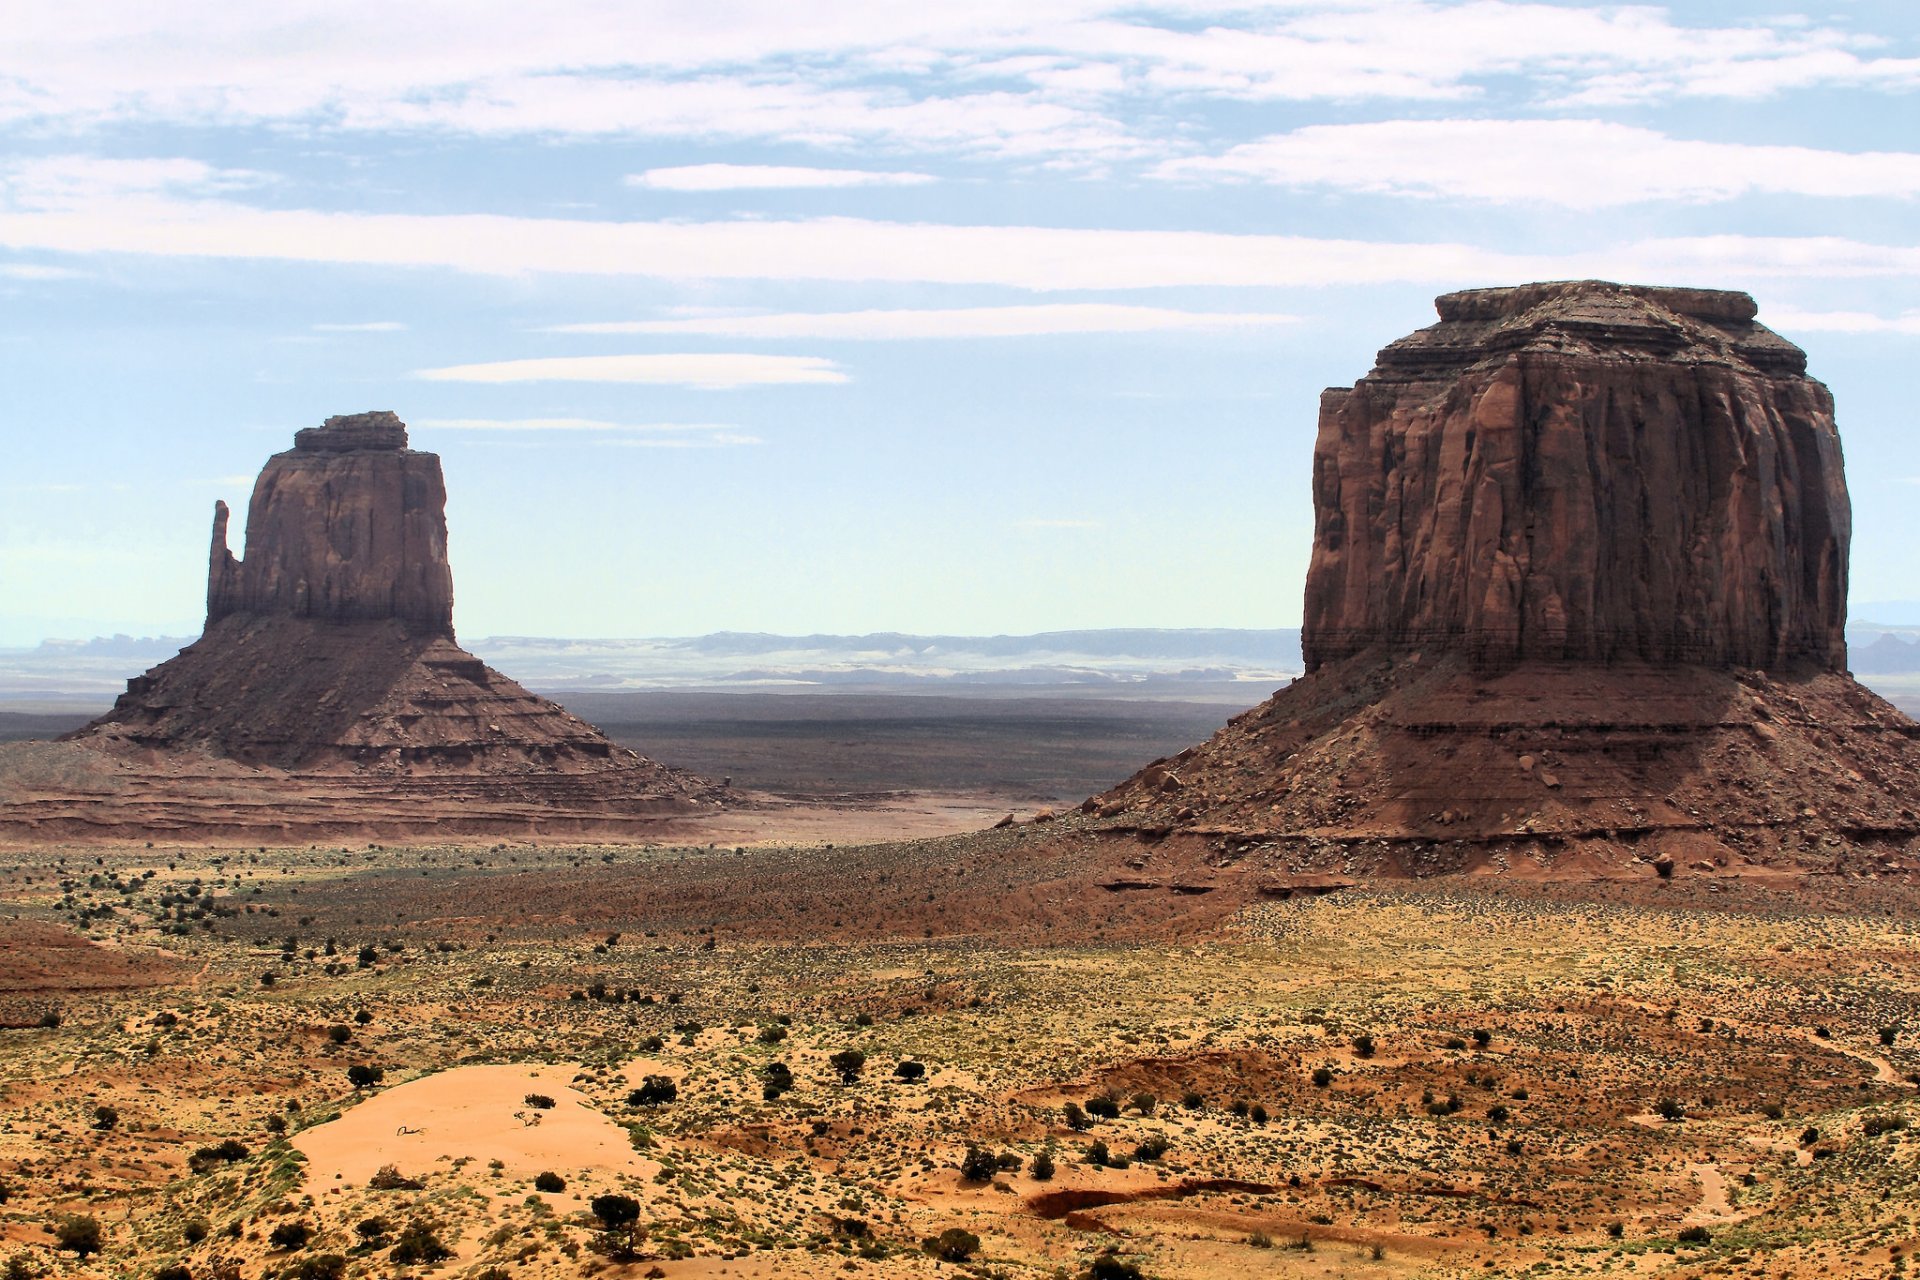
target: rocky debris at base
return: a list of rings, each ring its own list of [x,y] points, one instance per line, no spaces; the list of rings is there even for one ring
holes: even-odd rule
[[[65,739],[74,746],[113,757],[110,763],[67,762],[74,777],[104,779],[100,789],[55,787],[0,808],[0,835],[11,829],[70,838],[127,838],[139,824],[234,833],[253,825],[279,839],[353,830],[487,832],[638,830],[638,824],[717,809],[723,788],[625,749],[557,704],[533,694],[458,646],[454,638],[442,475],[437,455],[409,450],[404,424],[389,412],[336,417],[296,435],[296,447],[270,457],[253,489],[244,562],[226,550],[227,508],[216,506],[205,631],[174,658],[133,679],[110,712]]]

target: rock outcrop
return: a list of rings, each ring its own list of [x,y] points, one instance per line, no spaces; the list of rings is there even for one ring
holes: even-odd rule
[[[1316,526],[1302,637],[1308,673],[1198,746],[1148,767],[1034,839],[1105,864],[1108,889],[1176,894],[1317,892],[1359,877],[1475,873],[1578,878],[1787,880],[1813,873],[1884,877],[1920,867],[1920,727],[1843,670],[1849,511],[1829,393],[1806,375],[1803,353],[1758,324],[1746,294],[1576,282],[1469,291],[1438,299],[1441,323],[1388,346],[1367,378],[1324,396],[1313,478]]]
[[[294,448],[271,457],[257,479],[248,511],[245,561],[235,560],[227,546],[228,511],[224,503],[216,503],[208,594],[208,623],[238,614],[306,618],[330,622],[395,620],[413,632],[452,636],[452,584],[444,513],[446,492],[438,456],[409,449],[405,425],[390,411],[328,418],[322,427],[297,431]]]
[[[1317,533],[1304,603],[1303,644],[1308,670],[1379,645],[1401,652],[1466,652],[1485,666],[1530,659],[1683,663],[1777,670],[1808,666],[1843,670],[1849,510],[1830,393],[1806,375],[1804,353],[1755,322],[1755,302],[1743,293],[1580,282],[1465,291],[1437,299],[1440,323],[1386,346],[1367,378],[1323,394],[1312,478]]]
[[[114,757],[108,796],[52,794],[35,806],[13,805],[4,817],[58,835],[178,831],[299,838],[342,833],[613,833],[651,830],[650,823],[716,808],[720,788],[619,746],[557,704],[531,693],[459,647],[454,637],[442,474],[437,455],[408,449],[405,426],[392,413],[365,413],[297,432],[293,449],[270,457],[256,482],[248,513],[246,557],[237,560],[227,548],[228,509],[216,505],[209,571],[207,624],[201,637],[169,661],[134,679],[109,713],[68,737],[69,743]]]

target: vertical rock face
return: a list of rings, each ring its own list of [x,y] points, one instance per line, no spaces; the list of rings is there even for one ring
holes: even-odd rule
[[[1438,298],[1439,324],[1389,345],[1359,384],[1323,394],[1314,460],[1315,542],[1308,578],[1302,641],[1308,670],[1369,648],[1467,653],[1476,663],[1501,665],[1529,659],[1677,663],[1773,669],[1809,666],[1842,670],[1850,515],[1829,392],[1805,374],[1805,354],[1758,323],[1748,294],[1582,281],[1467,291]]]
[[[208,624],[233,615],[280,616],[338,622],[397,620],[416,633],[452,636],[452,585],[444,517],[445,487],[438,456],[409,450],[405,425],[390,411],[329,418],[322,427],[297,431],[294,448],[271,457],[255,483],[247,519],[245,560],[236,560],[227,548],[228,511],[224,503],[216,503],[208,589]]]
[[[322,427],[296,432],[294,449],[270,457],[253,488],[244,561],[228,550],[229,509],[216,504],[209,559],[208,620],[202,636],[174,658],[131,680],[111,711],[66,739],[114,759],[132,788],[118,802],[73,795],[34,819],[41,831],[164,830],[314,837],[340,832],[645,831],[662,820],[714,808],[720,788],[622,748],[557,704],[531,693],[454,643],[442,472],[436,455],[408,450],[405,426],[390,412],[330,418]]]

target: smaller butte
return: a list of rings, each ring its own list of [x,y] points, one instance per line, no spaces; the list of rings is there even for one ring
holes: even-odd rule
[[[66,784],[14,780],[0,789],[0,834],[63,838],[309,839],[343,835],[656,835],[674,818],[714,812],[720,789],[619,746],[554,702],[536,696],[458,646],[454,633],[443,476],[438,455],[409,449],[405,425],[390,411],[338,417],[296,433],[294,448],[270,457],[256,482],[248,509],[246,559],[235,559],[227,545],[228,508],[216,503],[204,634],[174,658],[133,679],[112,710],[62,741],[83,754],[26,772]]]

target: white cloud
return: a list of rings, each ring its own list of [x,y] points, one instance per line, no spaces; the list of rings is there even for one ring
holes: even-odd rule
[[[1063,518],[1032,518],[1015,521],[1015,527],[1027,529],[1090,529],[1102,527],[1103,522],[1094,520]]]
[[[464,431],[493,431],[516,432],[539,431],[614,433],[693,432],[726,432],[734,429],[731,424],[681,423],[627,423],[585,418],[547,418],[491,419],[462,418],[458,419],[423,419],[408,425],[415,428]]]
[[[833,313],[796,313],[714,316],[664,320],[575,324],[553,327],[554,332],[589,334],[674,334],[765,339],[796,338],[846,340],[1012,337],[1066,334],[1177,331],[1213,331],[1236,328],[1267,327],[1297,323],[1299,317],[1280,313],[1198,312],[1154,307],[1096,303],[942,309],[882,309]]]
[[[1773,329],[1790,332],[1884,333],[1906,335],[1920,335],[1920,310],[1910,310],[1891,318],[1861,311],[1830,311],[1820,312],[1802,311],[1791,308],[1769,308],[1758,318]]]
[[[462,365],[416,371],[415,376],[428,380],[495,384],[540,381],[564,381],[677,385],[703,389],[728,389],[753,385],[846,383],[850,378],[831,361],[817,357],[783,356],[731,353],[693,353],[534,358]]]
[[[1587,276],[1742,287],[1760,277],[1920,276],[1920,248],[1827,237],[1710,236],[1654,239],[1565,253],[1519,253],[1458,243],[1403,242],[1206,232],[898,223],[846,218],[701,222],[622,222],[469,215],[390,215],[251,208],[227,202],[125,196],[65,210],[0,212],[0,247],[74,254],[121,253],[234,261],[288,261],[444,268],[486,275],[545,273],[689,279],[819,280],[997,285],[1032,290],[1109,290],[1183,286],[1268,287],[1418,283],[1452,287]]]
[[[408,326],[402,322],[392,321],[374,321],[354,323],[315,323],[311,327],[315,332],[334,333],[377,333],[406,331]]]
[[[853,0],[822,7],[781,0],[731,0],[721,5],[564,0],[537,7],[497,0],[427,0],[403,6],[366,0],[294,0],[243,9],[209,0],[184,0],[135,12],[115,0],[74,0],[58,7],[13,5],[0,55],[0,119],[73,130],[103,125],[288,126],[307,131],[434,131],[466,134],[759,139],[813,146],[887,145],[1080,164],[1179,147],[1187,103],[1208,100],[1460,100],[1509,89],[1523,100],[1550,105],[1661,101],[1684,95],[1747,99],[1815,85],[1891,91],[1920,85],[1920,58],[1891,57],[1838,22],[1751,17],[1730,25],[1687,24],[1654,5],[1580,6],[1512,0],[1179,0],[1143,7],[1128,0],[975,0],[945,7]],[[1143,94],[1158,100],[1150,116],[1136,111]]]
[[[1457,119],[1309,126],[1235,147],[1218,156],[1171,160],[1157,167],[1155,175],[1166,179],[1239,180],[1382,195],[1461,198],[1506,203],[1540,203],[1587,209],[1658,200],[1699,202],[1730,199],[1752,193],[1784,193],[1831,198],[1874,196],[1908,198],[1920,194],[1920,154],[1901,152],[1849,153],[1794,146],[1769,146],[1681,140],[1647,129],[1598,120],[1475,120]]]
[[[934,175],[912,172],[714,163],[653,169],[626,177],[628,186],[680,192],[704,192],[752,189],[791,189],[921,185],[938,181]]]
[[[27,281],[48,281],[83,278],[87,273],[72,268],[23,263],[0,263],[0,279],[7,279]]]
[[[124,159],[82,154],[19,157],[0,164],[0,207],[42,211],[83,208],[92,203],[136,198],[179,199],[218,196],[271,183],[271,176],[255,171],[220,169],[195,159],[180,157]]]

